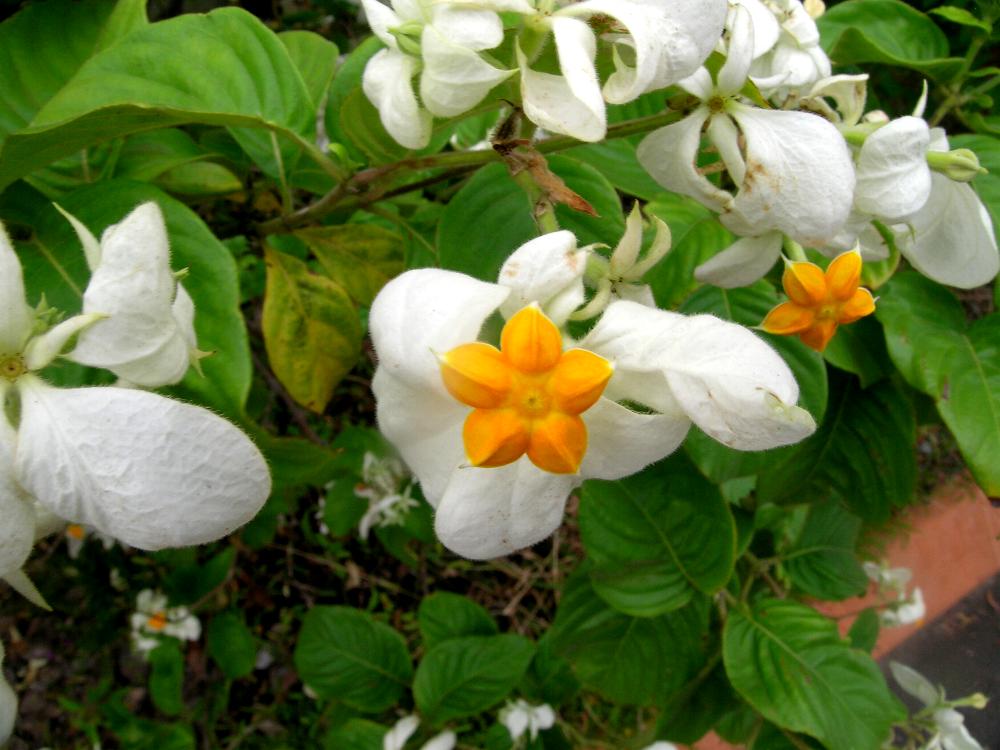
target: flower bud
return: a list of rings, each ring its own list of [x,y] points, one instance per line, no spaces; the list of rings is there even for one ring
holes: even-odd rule
[[[983,174],[988,171],[981,166],[976,154],[969,149],[960,148],[945,152],[938,152],[932,151],[927,153],[927,160],[930,167],[957,182],[968,182],[972,180],[979,174]]]

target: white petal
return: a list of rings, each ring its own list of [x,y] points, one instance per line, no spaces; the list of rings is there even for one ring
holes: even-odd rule
[[[535,467],[525,456],[517,461],[501,468],[463,468],[454,472],[436,512],[435,525],[437,535],[444,545],[459,555],[472,559],[488,559],[501,556],[532,545],[548,537],[561,523],[567,497],[579,481],[579,477],[549,473]]]
[[[377,0],[362,0],[362,4],[368,24],[375,35],[385,44],[391,48],[397,48],[397,41],[389,30],[401,25],[402,21],[393,9]]]
[[[782,235],[778,232],[773,232],[754,237],[743,237],[695,269],[695,278],[702,282],[725,288],[734,288],[748,285],[765,275],[779,258],[782,244]]]
[[[28,557],[35,541],[35,517],[27,496],[16,480],[14,469],[14,460],[16,449],[16,436],[2,409],[6,387],[5,383],[0,389],[0,516],[3,520],[0,526],[0,578],[21,569]]]
[[[651,287],[645,284],[629,283],[614,283],[611,290],[612,298],[631,301],[651,307],[656,307],[655,299]]]
[[[780,230],[805,246],[821,246],[838,231],[849,215],[852,203],[855,177],[851,156],[843,138],[834,125],[819,116],[804,112],[760,109],[744,105],[731,105],[731,115],[738,123],[746,140],[746,176],[729,211],[722,215],[721,222],[740,236],[758,235],[771,230]]]
[[[612,277],[622,277],[631,270],[636,263],[640,252],[642,243],[643,224],[642,215],[637,201],[627,217],[625,232],[613,251],[610,260],[609,267]]]
[[[767,55],[759,60],[760,66],[754,65],[755,71],[762,67],[769,68],[773,75],[781,74],[780,85],[757,79],[755,74],[755,80],[764,93],[769,96],[781,90],[799,90],[810,88],[818,81],[829,76],[831,72],[831,63],[822,48],[815,44],[800,49],[794,42],[787,42],[783,40]]]
[[[476,7],[456,7],[443,4],[437,4],[432,7],[432,25],[440,35],[457,45],[474,50],[487,50],[498,46],[503,40],[503,27],[501,19],[493,10]],[[426,61],[426,47],[422,47],[422,51]]]
[[[753,58],[759,57],[768,51],[777,43],[781,29],[777,19],[772,11],[765,6],[760,0],[736,0],[737,4],[748,12],[752,22],[753,40]]]
[[[961,288],[974,288],[992,280],[1000,268],[1000,258],[990,217],[982,203],[969,184],[955,182],[940,174],[933,173],[931,194],[925,205],[907,221],[913,231],[904,236],[899,244],[902,255],[920,272],[940,283]]]
[[[571,18],[556,17],[552,20],[562,75],[554,75],[531,70],[519,46],[517,52],[520,71],[523,110],[528,119],[548,131],[566,134],[583,141],[594,142],[603,139],[606,133],[606,112],[594,64],[596,45],[593,34],[585,23]]]
[[[19,379],[22,407],[16,469],[21,484],[54,513],[70,521],[87,524],[141,550],[206,543],[227,535],[254,517],[270,493],[270,476],[264,458],[245,434],[227,421],[205,409],[138,390],[109,387],[57,390],[30,375]]]
[[[420,79],[420,92],[423,103],[432,114],[441,117],[452,117],[464,113],[479,103],[492,88],[513,74],[515,70],[503,70],[493,67],[472,49],[453,42],[436,27],[428,25],[424,27],[422,35],[422,57],[424,64]]]
[[[613,480],[628,476],[672,453],[683,441],[691,424],[688,418],[656,414],[639,414],[606,398],[601,398],[594,406],[581,415],[588,429],[588,446],[579,470],[580,475],[586,478]]]
[[[46,601],[35,585],[23,570],[10,571],[2,576],[2,579],[18,593],[32,603],[41,608],[47,610],[51,610],[51,606]]]
[[[666,22],[656,34],[659,38],[659,56],[657,73],[647,90],[655,90],[675,83],[695,72],[711,53],[718,42],[723,30],[728,8],[727,0],[674,0],[666,4],[662,0],[636,0],[641,4],[660,9],[666,17]]]
[[[809,94],[809,98],[828,97],[834,100],[842,122],[846,125],[855,125],[863,115],[866,101],[868,74],[848,75],[841,74],[827,77],[816,82]]]
[[[741,151],[739,132],[733,120],[724,115],[710,117],[707,133],[709,138],[718,151],[720,158],[734,183],[738,185],[742,184],[745,178],[746,170],[746,164]]]
[[[700,107],[680,121],[654,131],[644,138],[637,150],[637,158],[643,168],[661,185],[672,191],[692,197],[713,210],[721,211],[732,201],[732,195],[716,187],[695,169],[701,138],[701,129],[709,115],[707,107]]]
[[[501,711],[499,719],[507,729],[510,735],[512,740],[516,741],[524,734],[528,727],[529,721],[529,717],[527,705],[524,701],[519,700],[517,703]]]
[[[25,366],[29,370],[35,371],[43,368],[52,362],[62,351],[69,339],[87,327],[102,319],[103,315],[91,313],[75,316],[60,323],[43,334],[30,339],[24,353]]]
[[[755,56],[754,28],[750,12],[743,6],[738,4],[731,9],[729,16],[730,37],[726,59],[719,72],[717,82],[718,94],[731,95],[738,93],[746,82],[751,63]]]
[[[537,729],[546,730],[554,726],[556,717],[554,710],[547,704],[542,704],[532,709],[532,717],[534,725]]]
[[[0,224],[0,354],[20,353],[31,330],[33,322],[33,313],[26,303],[21,265],[1,222]]]
[[[0,671],[0,744],[5,743],[12,733],[16,718],[18,701],[15,693]],[[0,642],[0,668],[5,657],[3,646]]]
[[[367,63],[362,78],[363,92],[379,112],[381,122],[390,136],[403,146],[410,149],[421,149],[428,145],[431,135],[432,115],[420,107],[413,89],[412,79],[416,72],[417,60],[395,49],[385,49],[375,54]]]
[[[707,315],[688,317],[622,301],[612,304],[581,346],[609,358],[620,368],[662,373],[673,396],[691,420],[707,433],[724,444],[742,450],[760,450],[799,441],[816,428],[809,413],[793,405],[798,397],[798,387],[788,366],[775,351],[745,328]]]
[[[436,269],[419,269],[406,272],[386,284],[373,302],[369,317],[369,328],[380,366],[390,374],[415,386],[447,395],[441,380],[437,354],[443,354],[458,345],[475,341],[486,318],[503,303],[510,293],[509,287],[480,281],[463,274]]]
[[[402,750],[408,738],[415,732],[419,725],[419,718],[415,715],[408,715],[397,721],[393,728],[389,730],[383,738],[383,750]]]
[[[910,667],[895,661],[890,661],[889,666],[894,678],[905,691],[922,702],[926,706],[933,706],[941,700],[940,692],[930,681],[918,672]]]
[[[504,263],[499,274],[498,283],[511,289],[510,295],[499,309],[505,318],[509,318],[521,309],[533,302],[538,302],[557,326],[561,326],[584,299],[583,278],[587,260],[587,251],[577,250],[577,240],[571,232],[563,230],[542,235],[527,242],[514,251]],[[554,299],[558,305],[549,306]]]
[[[188,353],[186,346],[172,346],[171,342],[181,336],[173,310],[177,284],[170,266],[169,242],[162,213],[156,203],[149,202],[139,206],[119,223],[108,228],[101,239],[101,261],[92,276],[84,295],[83,313],[108,316],[81,332],[76,348],[67,357],[87,366],[102,367],[138,384],[151,387],[177,382],[187,369]],[[129,369],[138,361],[146,364],[135,374]]]
[[[387,367],[379,366],[371,384],[377,403],[377,421],[380,430],[395,447],[419,481],[425,497],[432,506],[437,506],[454,471],[466,461],[462,436],[462,427],[470,410],[452,397],[393,376]]]
[[[887,223],[896,223],[920,209],[929,198],[931,187],[931,173],[926,158],[929,145],[929,131],[925,120],[908,116],[896,119],[869,135],[860,149],[857,165],[857,182],[854,201],[856,208]]]
[[[67,220],[70,223],[82,245],[89,270],[94,271],[99,265],[102,253],[99,242],[87,226],[60,206],[55,203],[53,205]]]
[[[422,746],[422,750],[453,750],[457,741],[457,737],[455,733],[449,730],[447,730],[435,736]]]

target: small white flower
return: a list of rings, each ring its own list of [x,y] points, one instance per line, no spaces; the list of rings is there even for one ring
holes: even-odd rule
[[[766,96],[783,98],[806,90],[818,81],[829,76],[831,72],[830,61],[820,45],[820,35],[814,19],[799,0],[740,0],[743,5],[748,7],[754,3],[762,5],[770,12],[777,23],[778,31],[775,43],[759,56],[756,44],[753,64],[750,70],[750,76]],[[754,36],[758,33],[760,13],[752,14],[754,22]],[[764,35],[769,40],[774,32],[772,25],[767,23]]]
[[[926,614],[926,609],[921,589],[916,586],[909,596],[900,595],[898,600],[890,604],[880,612],[880,621],[883,626],[892,627],[907,625],[922,622]]]
[[[398,459],[390,457],[380,457],[371,452],[366,452],[363,459],[362,482],[354,490],[355,495],[368,501],[369,506],[359,523],[359,535],[366,540],[372,526],[384,527],[403,524],[409,511],[419,505],[418,501],[412,497],[412,486],[409,473]]]
[[[144,589],[137,595],[136,610],[130,617],[134,651],[145,654],[160,645],[162,636],[169,636],[181,640],[194,641],[199,639],[201,634],[200,621],[184,607],[168,607],[167,597],[163,594],[149,589]]]
[[[922,715],[929,714],[935,731],[924,750],[983,750],[982,746],[971,736],[964,724],[964,717],[952,707],[957,704],[973,705],[980,709],[986,705],[981,696],[971,696],[981,700],[948,701],[942,689],[933,685],[928,679],[912,668],[892,660],[889,665],[894,678],[905,691],[922,702],[926,708]]]
[[[551,728],[555,724],[556,714],[548,704],[534,706],[521,699],[515,701],[510,702],[502,709],[499,715],[499,720],[508,730],[513,741],[517,741],[527,732],[532,742],[536,739],[539,731]]]
[[[409,715],[400,719],[383,737],[383,750],[403,750],[407,741],[414,733],[419,725],[419,718],[415,715]],[[436,735],[421,746],[421,750],[452,750],[457,742],[457,738],[454,732],[447,730]]]
[[[67,525],[64,531],[64,535],[66,540],[68,556],[72,559],[77,559],[88,536],[94,534],[102,544],[105,550],[109,550],[115,545],[116,541],[114,538],[101,532],[83,525],[71,523]]]
[[[658,741],[644,748],[644,750],[677,750],[677,747],[672,743],[664,741]]]
[[[911,569],[905,567],[889,568],[887,561],[883,560],[879,564],[868,560],[862,563],[863,570],[869,579],[877,584],[880,592],[890,591],[900,596],[905,595],[906,587],[912,577]]]

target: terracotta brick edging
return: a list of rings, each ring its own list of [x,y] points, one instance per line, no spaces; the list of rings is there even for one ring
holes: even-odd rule
[[[873,653],[876,658],[886,655],[923,626],[942,614],[1000,570],[1000,509],[992,505],[981,489],[964,476],[946,482],[933,492],[929,503],[908,509],[905,520],[908,531],[888,540],[883,554],[890,567],[907,567],[914,573],[910,585],[922,589],[926,608],[924,623],[882,629]],[[838,602],[817,604],[817,610],[837,620],[841,631],[845,635],[857,613],[877,601],[873,592],[866,596]],[[694,750],[737,750],[712,733],[694,745]]]

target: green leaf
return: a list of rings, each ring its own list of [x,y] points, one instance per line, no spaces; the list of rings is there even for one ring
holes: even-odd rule
[[[208,161],[195,161],[170,168],[155,179],[158,186],[174,194],[194,198],[231,195],[243,190],[243,182],[224,166]]]
[[[348,607],[319,606],[306,613],[294,654],[294,662],[300,676],[320,697],[337,699],[358,710],[366,712],[380,712],[395,704],[409,685],[413,672],[405,641],[395,630],[377,621],[369,613]]]
[[[961,452],[978,483],[988,495],[1000,495],[1000,466],[995,459],[1000,453],[1000,314],[990,314],[967,327],[962,306],[950,291],[915,273],[900,273],[888,284],[877,314],[885,328],[888,349],[893,361],[910,384],[935,399],[939,413],[957,440]]]
[[[50,0],[30,5],[0,25],[0,102],[0,141],[10,134],[26,126],[42,106],[58,92],[88,58],[146,24],[145,10],[146,0],[92,0],[84,4],[70,0]]]
[[[154,24],[130,34],[126,42],[112,46],[88,60],[71,80],[35,116],[30,127],[9,137],[0,151],[0,187],[47,164],[93,144],[151,128],[197,123],[228,126],[245,150],[271,174],[277,173],[274,133],[287,139],[280,146],[283,165],[289,168],[300,148],[315,152],[309,141],[316,125],[308,91],[287,52],[276,36],[251,14],[236,8],[222,8],[205,15],[188,14]]]
[[[549,167],[555,174],[563,179],[568,187],[588,201],[598,215],[591,216],[560,204],[556,205],[556,214],[560,227],[573,232],[581,246],[599,242],[615,247],[624,232],[625,222],[621,206],[621,200],[614,187],[602,173],[589,164],[563,155],[547,156]]]
[[[681,456],[675,456],[628,478],[614,482],[592,480],[584,483],[579,512],[580,533],[589,557],[593,562],[590,575],[594,591],[616,610],[637,617],[651,617],[685,606],[699,591],[711,595],[723,587],[733,572],[735,545],[735,526],[726,504],[716,487],[705,479]]]
[[[939,81],[947,81],[961,70],[962,58],[949,57],[949,47],[946,35],[929,17],[899,0],[847,0],[832,7],[817,20],[823,47],[836,65],[853,65],[861,63],[881,63],[911,68]]]
[[[868,521],[885,522],[893,508],[906,504],[912,497],[915,487],[916,469],[914,453],[915,437],[915,422],[912,404],[903,393],[887,381],[862,391],[852,377],[832,377],[831,399],[827,416],[815,434],[785,455],[782,463],[759,475],[757,495],[759,501],[780,503],[831,500],[843,502],[855,514]]]
[[[520,689],[528,699],[556,707],[567,703],[579,690],[580,686],[573,673],[572,668],[568,661],[554,653],[553,640],[547,631],[539,640],[533,660],[520,685]]]
[[[517,635],[501,635],[460,637],[444,641],[428,651],[419,665],[413,684],[414,701],[419,712],[427,721],[436,726],[451,720],[475,715],[491,708],[505,698],[522,678],[534,654],[534,643]]]
[[[214,554],[204,564],[199,564],[196,560],[197,551],[193,549],[189,550],[168,550],[162,551],[156,554],[168,560],[174,560],[173,569],[164,581],[164,587],[171,602],[178,604],[191,604],[203,598],[225,582],[229,575],[236,558],[236,547],[228,546]],[[191,555],[180,559],[175,555]]]
[[[966,9],[953,6],[945,5],[930,10],[929,13],[939,16],[954,23],[961,25],[980,29],[989,34],[992,30],[992,25],[987,21],[977,17]]]
[[[383,750],[383,739],[389,728],[365,719],[352,718],[343,725],[332,729],[325,735],[323,742],[323,750]]]
[[[258,644],[238,611],[228,611],[217,615],[209,622],[206,639],[208,652],[228,679],[237,679],[251,674],[255,665]]]
[[[371,224],[348,224],[337,226],[314,227],[297,231],[295,235],[308,245],[323,267],[327,275],[342,286],[356,303],[363,306],[370,306],[375,296],[384,284],[404,270],[403,256],[405,243],[400,235]]]
[[[572,664],[575,674],[586,687],[617,703],[641,705],[658,701],[683,686],[704,664],[703,639],[708,627],[706,600],[696,601],[678,610],[651,618],[633,618],[613,609],[596,594],[584,568],[568,581],[550,632],[555,653],[564,657]]]
[[[723,667],[720,663],[703,681],[697,683],[694,690],[681,689],[676,699],[668,701],[657,725],[656,738],[691,745],[700,739],[730,712],[741,704],[735,696],[727,680]]]
[[[903,707],[888,689],[876,663],[866,654],[851,648],[840,638],[835,624],[808,606],[793,601],[772,599],[757,602],[751,610],[733,610],[727,619],[723,637],[723,655],[727,673],[734,687],[764,717],[782,727],[814,736],[830,748],[878,748],[889,736],[892,723],[906,717]]]
[[[274,373],[295,400],[317,413],[322,413],[332,396],[334,388],[358,360],[362,336],[361,324],[353,304],[341,286],[328,278],[311,273],[303,261],[265,246],[265,259],[267,266],[267,289],[263,310],[262,329],[269,360]]]
[[[839,600],[863,594],[869,582],[857,558],[855,548],[862,521],[837,503],[829,502],[811,504],[803,527],[796,540],[786,549],[781,551],[784,569],[794,585],[810,596],[825,600]]]
[[[448,592],[435,592],[421,601],[417,614],[419,627],[424,643],[424,647],[429,650],[439,643],[456,637],[494,635],[498,633],[497,624],[485,609],[466,597]]]
[[[165,129],[135,134],[126,138],[120,150],[114,172],[116,178],[140,181],[151,181],[172,168],[211,157],[213,154],[205,151],[184,131],[174,128]]]
[[[875,608],[869,607],[862,611],[851,626],[848,635],[852,647],[871,653],[877,642],[880,629],[880,623],[878,613]]]
[[[183,708],[182,694],[184,674],[184,665],[180,642],[174,638],[164,638],[161,644],[149,652],[149,661],[151,668],[148,685],[151,699],[158,710],[166,715],[174,716],[180,713]]]
[[[823,358],[834,366],[858,376],[864,388],[890,375],[892,371],[892,364],[889,359],[882,330],[876,319],[870,316],[861,319],[852,324],[839,326],[836,333],[823,353]]]
[[[287,50],[290,58],[299,72],[309,94],[315,111],[320,108],[335,73],[339,51],[334,43],[311,31],[295,30],[279,33],[278,37]]]
[[[718,483],[731,479],[755,474],[780,463],[797,450],[796,446],[753,452],[736,451],[721,444],[694,427],[685,441],[685,450],[702,472],[713,481]],[[749,287],[728,290],[710,286],[700,287],[684,304],[680,310],[688,314],[706,313],[746,326],[758,325],[778,300],[776,290],[767,282],[762,280]],[[794,337],[777,336],[758,331],[756,334],[778,352],[790,367],[800,388],[799,405],[808,410],[819,425],[822,421],[826,410],[828,389],[827,372],[822,357]]]
[[[638,162],[635,153],[635,146],[626,139],[615,139],[597,143],[588,144],[570,149],[563,153],[597,169],[618,189],[628,195],[650,201],[664,194],[664,188],[654,181]]]

